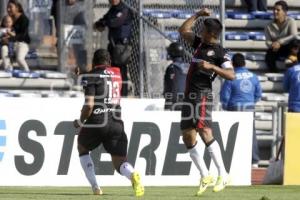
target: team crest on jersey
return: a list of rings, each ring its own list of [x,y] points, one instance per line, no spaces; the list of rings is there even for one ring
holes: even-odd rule
[[[215,55],[215,51],[211,50],[207,52],[207,56],[210,56],[208,57],[213,56]]]
[[[240,84],[240,88],[242,92],[247,93],[251,92],[253,86],[250,80],[246,79],[245,79],[241,81]]]
[[[116,15],[118,18],[122,16],[122,12],[118,12],[120,13],[116,13],[118,14]]]

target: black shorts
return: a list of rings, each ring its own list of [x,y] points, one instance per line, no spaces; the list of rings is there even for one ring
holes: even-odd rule
[[[212,124],[212,114],[211,116],[213,105],[213,97],[211,92],[204,92],[200,94],[194,99],[186,98],[185,99],[182,106],[181,113],[181,130],[183,130],[191,128],[201,129],[206,127],[211,128]]]
[[[119,156],[127,156],[127,147],[128,143],[127,136],[124,130],[124,126],[122,121],[118,120],[110,119],[108,123],[104,126],[95,127],[83,126],[80,131],[79,134],[78,139],[78,143],[90,151],[101,145],[102,143],[106,151],[112,155]],[[85,124],[89,126],[89,121]],[[95,123],[90,123],[90,124],[94,124]]]

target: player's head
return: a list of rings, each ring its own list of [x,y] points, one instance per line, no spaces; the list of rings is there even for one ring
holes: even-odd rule
[[[168,57],[171,59],[183,57],[184,55],[184,49],[182,45],[178,42],[174,42],[170,44],[167,48]]]
[[[218,19],[214,18],[208,18],[204,20],[203,25],[203,30],[201,32],[202,39],[205,41],[210,41],[214,39],[214,40],[218,39],[222,31],[223,27],[221,23]]]
[[[275,20],[279,20],[286,17],[288,9],[288,4],[284,1],[280,0],[282,1],[277,1],[274,5],[273,11],[274,17]]]
[[[112,6],[116,6],[119,5],[121,0],[109,0],[109,1]]]
[[[67,5],[71,6],[75,4],[77,0],[66,0],[66,5]]]
[[[240,53],[237,53],[233,55],[232,60],[232,65],[235,67],[244,67],[246,64],[244,55]]]
[[[99,65],[110,65],[111,63],[110,55],[108,51],[105,49],[99,49],[95,51],[93,57],[93,62],[92,60],[93,67]]]

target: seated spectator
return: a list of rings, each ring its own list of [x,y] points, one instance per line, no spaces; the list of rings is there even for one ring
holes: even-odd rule
[[[11,37],[15,37],[16,34],[15,33],[13,29],[13,19],[8,15],[7,15],[2,19],[0,31],[1,45],[1,52],[2,64],[5,70],[11,71],[12,70],[12,66],[10,61],[10,57],[13,53],[13,48],[14,43],[11,41],[9,41],[10,36]]]
[[[247,4],[248,12],[254,12],[261,11],[266,12],[267,10],[267,4],[266,0],[245,0],[246,4]]]
[[[285,63],[286,67],[288,68],[298,63],[298,56],[300,52],[299,49],[300,45],[300,41],[296,39],[294,39],[290,44],[290,55],[286,58]]]
[[[277,59],[281,59],[285,60],[291,54],[290,43],[296,37],[297,33],[297,26],[295,20],[287,16],[288,6],[285,1],[277,1],[274,6],[273,12],[274,16],[274,20],[266,26],[265,31],[266,38],[266,42],[268,49],[266,55],[265,60],[270,72],[277,72],[278,70],[276,63]]]
[[[29,20],[25,14],[22,5],[16,0],[9,0],[8,4],[7,5],[7,12],[9,16],[13,19],[13,30],[15,31],[15,35],[14,36],[10,35],[3,41],[2,39],[2,41],[7,43],[10,41],[14,42],[14,49],[16,56],[16,60],[20,67],[24,69],[25,71],[29,71],[29,68],[27,63],[25,59],[26,56],[29,51],[29,45],[30,41],[29,32]]]
[[[168,48],[167,47],[168,58],[172,60],[172,63],[167,67],[164,78],[164,89],[163,94],[165,98],[165,109],[170,110],[180,110],[180,102],[182,102],[184,94],[186,77],[188,71],[189,65],[190,64],[183,62],[184,51],[183,47],[180,43],[176,42],[175,42],[170,44]]]
[[[261,97],[262,90],[258,79],[256,75],[248,70],[245,66],[245,59],[243,55],[238,53],[233,56],[232,61],[234,68],[236,79],[231,81],[230,80],[226,80],[223,85],[221,89],[221,95],[220,99],[224,110],[233,111],[250,111],[254,112],[255,108],[255,104]],[[252,164],[254,167],[258,167],[259,158],[258,147],[254,124],[253,122],[253,135],[252,158]]]
[[[283,87],[284,85],[284,90],[289,93],[288,104],[288,111],[291,112],[300,112],[300,65],[298,62],[298,64],[291,67],[287,70],[284,76]]]

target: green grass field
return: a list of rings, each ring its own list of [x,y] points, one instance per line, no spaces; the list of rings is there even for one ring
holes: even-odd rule
[[[259,200],[264,196],[271,200],[300,200],[300,186],[252,186],[250,187],[227,187],[224,191],[217,193],[213,193],[210,188],[200,197],[193,196],[198,188],[196,187],[146,187],[146,192],[145,196],[138,199],[155,200],[187,200],[198,199],[221,200]],[[91,190],[87,187],[0,187],[0,199],[11,200],[16,200],[14,199],[23,200],[29,199],[34,200],[34,199],[43,200],[84,200],[94,200],[98,199],[109,200],[123,200],[136,199],[133,195],[132,189],[129,187],[103,187],[104,195],[102,196],[97,196],[91,195]]]

